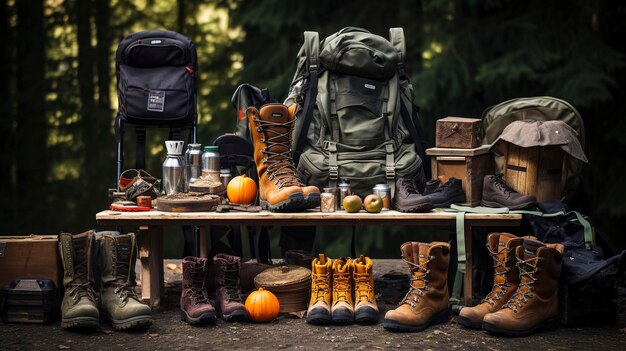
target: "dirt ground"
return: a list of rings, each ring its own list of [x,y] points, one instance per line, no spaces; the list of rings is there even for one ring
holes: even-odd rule
[[[192,327],[180,321],[177,303],[180,291],[176,283],[177,273],[171,272],[165,276],[169,286],[165,300],[154,312],[155,324],[147,329],[128,332],[117,332],[103,322],[100,330],[90,333],[78,333],[61,329],[59,322],[49,325],[11,324],[0,324],[0,350],[86,350],[93,349],[116,350],[219,350],[241,349],[268,350],[283,349],[306,350],[326,350],[330,349],[349,350],[405,349],[424,350],[626,350],[626,335],[619,329],[625,326],[616,324],[573,327],[561,327],[554,331],[536,334],[526,338],[508,338],[492,336],[483,331],[466,329],[457,324],[454,316],[447,324],[435,326],[419,333],[394,333],[384,330],[381,323],[371,326],[334,326],[320,327],[307,324],[304,320],[287,314],[270,323],[226,323],[220,320],[214,325],[202,327]],[[377,299],[381,309],[381,320],[387,310],[394,308],[395,301],[405,292],[405,283],[397,279],[397,273],[404,271],[400,260],[375,260]]]

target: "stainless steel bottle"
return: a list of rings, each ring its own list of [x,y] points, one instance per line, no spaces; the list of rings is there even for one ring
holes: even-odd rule
[[[352,194],[351,188],[350,184],[348,180],[343,180],[343,179],[339,182],[338,186],[340,194],[339,201],[340,202],[336,205],[339,209],[343,209],[343,199],[347,196]]]
[[[183,141],[166,141],[167,155],[162,167],[163,169],[163,185],[162,185],[166,195],[186,192],[188,190],[187,175],[187,165],[183,153]]]
[[[187,150],[185,154],[185,159],[187,163],[188,167],[188,178],[189,183],[193,182],[202,175],[202,155],[201,144],[188,144]]]
[[[202,174],[205,175],[211,172],[217,172],[219,175],[220,167],[220,157],[219,150],[217,146],[205,146],[204,151],[202,155]]]
[[[220,179],[225,188],[228,184],[233,177],[231,172],[230,169],[221,169],[220,172]]]

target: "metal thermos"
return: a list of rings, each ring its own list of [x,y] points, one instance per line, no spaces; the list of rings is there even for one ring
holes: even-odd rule
[[[188,190],[187,173],[187,165],[183,153],[183,149],[184,141],[166,141],[167,155],[162,167],[163,169],[163,177],[162,186],[166,195],[186,192]]]
[[[202,157],[203,153],[201,148],[201,144],[188,144],[187,150],[185,154],[185,159],[187,163],[188,167],[188,178],[189,183],[193,182],[202,175]]]
[[[339,200],[339,202],[337,206],[338,208],[343,209],[343,199],[347,196],[352,195],[351,187],[348,180],[340,180],[339,184],[338,185],[340,195]]]
[[[225,188],[228,184],[233,177],[231,172],[230,169],[221,169],[220,172],[220,179]]]
[[[218,146],[205,146],[204,151],[202,155],[202,175],[207,174],[210,172],[220,172],[220,157],[219,150]]]

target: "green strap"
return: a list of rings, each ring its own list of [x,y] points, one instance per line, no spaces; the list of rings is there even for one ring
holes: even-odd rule
[[[390,42],[396,49],[400,55],[400,61],[403,61],[406,54],[406,46],[404,33],[403,28],[399,27],[390,28],[389,33]]]
[[[459,264],[462,262],[464,263],[466,262],[465,241],[465,212],[458,212],[456,216],[456,230],[457,252],[457,256]]]
[[[304,31],[304,44],[305,54],[307,58],[308,63],[309,71],[313,70],[317,71],[319,64],[318,65],[319,49],[319,36],[318,32],[310,31]]]
[[[329,160],[329,187],[337,187],[338,173],[337,147],[336,142],[330,141],[328,142]]]

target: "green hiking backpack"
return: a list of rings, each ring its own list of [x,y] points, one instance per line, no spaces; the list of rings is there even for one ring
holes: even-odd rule
[[[336,187],[339,179],[350,181],[353,192],[363,196],[371,192],[375,184],[388,183],[393,195],[396,177],[412,177],[422,184],[431,177],[429,164],[424,168],[426,145],[422,136],[417,107],[413,103],[414,94],[402,61],[406,53],[403,28],[391,28],[389,40],[360,28],[347,27],[321,41],[317,32],[304,32],[304,42],[297,56],[297,68],[285,105],[298,104],[293,139],[294,160],[297,165],[298,174],[303,182],[320,187]]]

